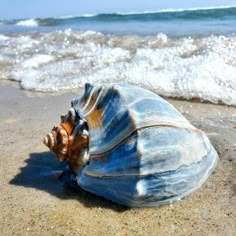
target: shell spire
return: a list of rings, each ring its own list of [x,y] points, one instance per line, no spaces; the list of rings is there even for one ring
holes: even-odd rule
[[[67,115],[61,115],[61,124],[53,128],[51,132],[44,137],[43,142],[46,146],[48,146],[50,150],[57,154],[57,158],[61,161],[66,161],[74,172],[77,173],[79,169],[81,169],[84,164],[83,157],[88,147],[88,131],[86,130],[86,126],[84,120],[80,119],[77,114],[75,110],[71,107]]]

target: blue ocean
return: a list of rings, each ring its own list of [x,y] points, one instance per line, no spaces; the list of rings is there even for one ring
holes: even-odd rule
[[[105,14],[26,19],[0,19],[0,80],[10,80],[18,81],[23,89],[29,90],[51,92],[73,90],[82,87],[86,82],[97,83],[129,83],[147,88],[163,96],[186,99],[196,99],[236,106],[236,6],[202,9],[169,9],[153,12],[138,12]]]

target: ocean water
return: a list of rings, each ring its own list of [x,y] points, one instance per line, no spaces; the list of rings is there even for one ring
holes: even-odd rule
[[[70,90],[83,87],[86,82],[97,83],[129,83],[149,89],[163,96],[186,99],[196,99],[230,105],[236,105],[236,7],[229,6],[220,8],[164,10],[157,12],[124,13],[60,17],[43,19],[22,19],[0,20],[0,80],[10,80],[19,81],[23,89],[49,92]]]

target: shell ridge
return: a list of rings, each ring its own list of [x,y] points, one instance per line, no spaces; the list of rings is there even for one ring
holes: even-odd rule
[[[207,148],[205,148],[204,140],[199,133],[181,129],[181,133],[179,133],[178,129],[172,129],[172,127],[157,127],[152,133],[156,138],[152,142],[148,141],[150,137],[146,137],[146,133],[151,134],[147,129],[142,129],[139,131],[133,132],[134,139],[137,140],[136,148],[130,153],[124,153],[118,150],[122,147],[130,143],[129,138],[124,140],[112,150],[102,154],[91,154],[91,160],[96,160],[98,164],[91,162],[92,166],[86,169],[87,173],[100,176],[104,176],[109,175],[114,176],[125,175],[126,171],[130,175],[138,176],[165,172],[163,171],[174,170],[182,166],[187,163],[186,167],[192,163],[196,163],[202,160],[213,148],[209,142],[207,144]],[[185,138],[180,140],[181,143],[175,144],[176,140],[175,138],[172,142],[156,142],[156,140],[163,139],[168,139],[168,135],[175,136],[175,132]],[[129,168],[133,168],[129,160],[133,160],[131,156],[132,153],[139,162],[140,163],[134,164],[138,169],[134,171]],[[121,167],[125,163],[127,171],[117,169],[117,167]],[[162,153],[163,149],[167,144],[168,146],[166,154]],[[97,172],[95,168],[101,168],[103,166],[107,168],[103,170],[101,169]],[[143,138],[147,139],[147,144],[150,146],[144,147],[145,143]],[[139,133],[144,134],[138,138],[135,137]],[[124,159],[120,158],[119,155],[127,157]],[[161,162],[165,158],[167,162]],[[138,140],[141,140],[141,147],[140,145]],[[203,150],[200,153],[197,149]],[[108,163],[111,161],[113,166]],[[176,137],[178,141],[178,136],[176,136]],[[156,143],[156,147],[153,144]],[[112,158],[116,158],[113,161]],[[158,135],[163,133],[163,135]]]
[[[103,88],[102,87],[98,90],[98,94],[96,98],[96,99],[92,105],[92,107],[87,111],[88,112],[83,114],[83,115],[86,119],[86,115],[87,116],[92,112],[93,112],[96,106],[99,101],[100,97],[102,96]],[[91,94],[89,102],[90,100],[91,102],[92,96],[94,94]],[[83,110],[86,112],[86,109],[85,111],[86,108]]]
[[[151,175],[160,174],[175,172],[177,170],[181,168],[188,167],[190,166],[188,165],[182,164],[184,165],[180,165],[177,169],[163,171],[161,172],[151,172],[144,174],[139,175],[135,174],[129,174],[123,175],[125,174],[119,175],[97,175],[90,173],[92,172],[88,173],[86,170],[86,167],[83,171],[83,174],[87,176],[87,177],[96,178],[106,178],[110,179],[115,178],[125,178],[130,177],[134,178],[141,177],[146,177]],[[192,163],[190,164],[197,164],[201,162],[202,160],[203,159],[207,157],[212,151],[212,148],[211,150],[207,152],[207,153],[202,159]],[[212,164],[213,166],[215,165],[213,164]]]
[[[90,102],[92,98],[92,94],[94,93],[95,89],[95,87],[93,87],[89,93],[88,98],[86,101],[86,102],[83,107],[80,108],[81,112],[81,113],[86,110],[86,109],[88,106],[88,105]]]
[[[111,88],[103,86],[104,90],[109,91],[113,94],[118,94],[119,101],[117,102],[116,109],[119,110],[109,120],[105,120],[106,112],[109,112],[109,103],[106,102],[103,106],[102,114],[100,118],[102,127],[100,130],[90,130],[91,135],[92,139],[90,143],[90,152],[96,154],[105,152],[118,144],[124,139],[129,136],[132,132],[138,129],[145,128],[150,126],[161,125],[168,125],[179,126],[189,128],[189,127],[193,128],[193,126],[176,110],[169,104],[163,99],[157,95],[153,93],[145,91],[144,93],[142,89],[135,89],[136,93],[141,92],[148,95],[149,97],[144,99],[150,99],[155,102],[155,96],[157,96],[157,100],[163,103],[161,112],[162,112],[161,117],[158,109],[152,114],[147,114],[145,110],[140,113],[142,115],[136,115],[135,110],[138,109],[134,104],[138,106],[140,101],[144,101],[138,97],[138,101],[134,99],[130,101],[130,93],[129,89],[134,87],[130,86],[126,86],[129,88],[123,91],[121,86],[114,86],[114,84]],[[128,113],[127,123],[129,124],[128,128],[123,126],[120,132],[117,132],[117,134],[112,136],[112,129],[117,128],[117,122],[123,122],[115,117],[125,115],[126,110]],[[104,91],[97,96],[99,96],[94,104],[93,108],[84,115],[85,119],[96,110],[96,106],[100,103],[100,97]],[[165,107],[165,106],[170,107],[168,113],[163,112]],[[105,139],[102,137],[107,137],[109,132],[110,138]],[[172,116],[171,111],[172,113],[173,108],[175,115]],[[116,108],[111,108],[114,110]],[[106,97],[106,93],[104,96]],[[95,123],[97,122],[93,120]]]
[[[212,148],[208,158],[200,164],[205,167],[197,169],[200,180],[195,180],[196,176],[194,174],[189,181],[188,177],[191,171],[199,164],[194,164],[186,168],[182,167],[175,171],[149,176],[144,176],[140,178],[131,178],[130,176],[119,178],[96,178],[85,175],[84,170],[81,174],[77,181],[81,188],[94,193],[97,195],[102,196],[119,203],[133,207],[156,207],[165,204],[171,203],[174,201],[179,200],[188,195],[200,187],[205,181],[216,165],[217,161],[215,158],[216,153],[214,149]],[[128,186],[123,184],[128,181],[129,183],[129,190],[126,190]],[[180,180],[176,187],[176,179]],[[205,165],[205,162],[210,163],[210,165]],[[120,186],[114,189],[113,186]],[[177,179],[177,175],[181,174]],[[184,186],[181,187],[183,182]],[[202,175],[202,171],[205,173]],[[167,184],[170,182],[171,185]]]
[[[106,146],[106,148],[101,148],[100,146],[99,151],[101,152],[95,152],[92,147],[90,150],[91,156],[94,155],[101,155],[112,150],[113,149],[117,146],[119,145],[131,135],[138,130],[153,127],[170,127],[182,129],[196,130],[196,128],[192,126],[192,128],[186,127],[182,127],[171,124],[166,123],[161,124],[157,124],[153,123],[154,124],[148,124],[142,123],[139,125],[137,125],[133,127],[129,127],[122,132],[117,138],[116,136],[116,140],[118,140],[115,145],[111,144]],[[123,134],[126,134],[126,137],[123,136]],[[123,137],[125,138],[122,138]]]
[[[150,201],[150,197],[148,201],[147,201],[146,197],[141,203],[139,198],[133,200],[134,205],[132,206],[143,207],[148,207],[159,206],[161,205],[170,203],[174,201],[179,200],[193,192],[202,186],[202,185],[213,171],[217,164],[218,160],[218,156],[214,148],[212,148],[209,153],[208,155],[215,159],[213,162],[212,160],[209,167],[208,165],[208,169],[205,172],[201,179],[197,181],[196,182],[192,187],[187,189],[186,191],[180,192],[174,192],[176,193],[168,198],[162,200],[158,200],[158,202],[157,203],[157,199],[153,197],[152,201],[151,199]],[[164,189],[164,192],[170,193],[174,191],[166,191],[166,189]],[[196,166],[199,163],[195,163]],[[171,183],[175,185],[177,184],[175,183]],[[139,180],[142,181],[143,181],[143,179]],[[185,179],[184,181],[187,183]]]
[[[89,95],[94,92],[92,91],[95,90],[95,86],[91,85],[90,83],[86,83],[85,85],[85,89],[83,95],[76,99],[76,98],[71,101],[71,107],[75,108],[77,107],[82,111],[86,108],[89,102]]]

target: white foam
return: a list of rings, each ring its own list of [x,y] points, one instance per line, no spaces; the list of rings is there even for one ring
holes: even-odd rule
[[[161,95],[188,99],[197,98],[203,101],[210,101],[214,103],[222,102],[229,105],[236,105],[236,36],[214,36],[199,38],[186,38],[172,39],[163,34],[151,37],[125,36],[109,36],[93,32],[75,32],[70,30],[33,35],[18,36],[9,39],[7,44],[1,49],[1,57],[3,62],[9,66],[0,68],[0,72],[4,77],[20,81],[23,88],[32,90],[49,91],[65,90],[83,87],[86,82],[97,83],[113,82],[134,84],[151,90]]]
[[[89,17],[94,17],[100,14],[82,14],[80,15],[71,15],[63,16],[53,17],[56,19],[69,19],[73,18],[86,17],[91,18]]]
[[[34,27],[38,26],[38,24],[37,20],[33,19],[29,19],[27,20],[23,20],[16,23],[16,25],[21,26]]]
[[[50,55],[38,54],[39,55],[34,55],[34,56],[24,61],[22,64],[24,68],[36,68],[43,64],[47,63],[55,59],[54,58],[54,57]]]
[[[4,35],[0,34],[0,41],[4,41],[9,39],[9,37]]]
[[[167,35],[163,34],[164,33],[160,33],[157,35],[157,39],[161,40],[163,43],[167,43],[168,39]]]

